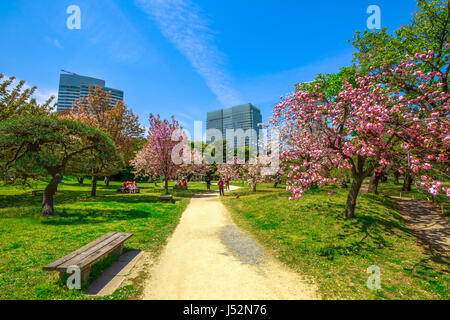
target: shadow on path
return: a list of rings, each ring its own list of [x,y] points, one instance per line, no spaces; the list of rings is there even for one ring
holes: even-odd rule
[[[424,201],[417,200],[403,199],[396,197],[390,197],[397,201],[399,211],[406,223],[422,241],[427,243],[434,248],[445,253],[450,253],[450,218],[440,215],[437,208],[431,203]]]

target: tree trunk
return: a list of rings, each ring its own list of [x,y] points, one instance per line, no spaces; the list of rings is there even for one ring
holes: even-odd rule
[[[53,197],[54,195],[57,191],[58,184],[62,181],[62,175],[58,173],[53,176],[53,177],[51,181],[47,186],[45,190],[43,195],[42,208],[42,215],[45,217],[54,216],[54,204]]]
[[[277,188],[277,187],[279,183],[278,181],[275,181],[273,187],[273,188]]]
[[[404,175],[404,181],[402,189],[403,192],[409,192],[411,191],[411,187],[413,180],[413,178],[409,171],[406,171]]]
[[[353,181],[350,191],[348,195],[345,211],[345,217],[346,219],[350,219],[354,218],[354,214],[355,210],[357,197],[359,193],[363,180],[363,178],[359,177]]]
[[[108,177],[104,177],[104,180],[105,186],[109,187],[110,182],[111,178],[110,176],[106,176]]]
[[[374,173],[371,178],[369,184],[368,193],[378,194],[378,186],[379,182],[382,177],[383,174],[374,172]]]
[[[84,177],[77,177],[77,180],[80,185],[83,185],[84,181]]]
[[[256,188],[257,186],[258,185],[254,184],[250,187],[252,187],[252,192],[256,192]]]
[[[92,183],[91,196],[94,197],[96,196],[97,182],[98,178],[97,176],[93,176],[92,179]]]
[[[169,179],[165,178],[165,193],[166,195],[170,193],[169,192],[168,189],[169,191],[168,184],[168,180]]]
[[[394,183],[395,185],[399,185],[399,180],[400,174],[397,170],[395,173],[394,171]]]

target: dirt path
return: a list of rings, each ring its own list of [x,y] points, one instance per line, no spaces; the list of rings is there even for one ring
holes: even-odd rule
[[[450,219],[439,214],[437,209],[430,203],[423,201],[407,199],[403,199],[396,197],[391,197],[397,201],[400,212],[407,224],[418,236],[418,237],[427,242],[433,247],[443,252],[450,253]]]
[[[314,285],[309,284],[295,272],[290,270],[267,254],[251,239],[238,228],[232,221],[228,212],[221,202],[217,192],[194,197],[184,213],[179,224],[159,258],[149,271],[149,278],[145,284],[143,299],[162,300],[216,300],[221,299],[225,300],[314,299],[320,298],[317,293]]]

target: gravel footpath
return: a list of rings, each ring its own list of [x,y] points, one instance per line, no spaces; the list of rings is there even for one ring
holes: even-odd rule
[[[281,300],[320,299],[315,285],[307,281],[297,273],[291,270],[263,251],[257,243],[251,239],[234,224],[227,210],[221,202],[217,192],[195,196],[191,201],[183,215],[180,222],[157,261],[151,264],[148,278],[145,282],[143,299],[156,300]]]
[[[240,260],[242,262],[251,265],[257,265],[261,263],[264,256],[263,252],[258,246],[255,241],[249,238],[242,232],[236,227],[231,225],[226,225],[222,230],[220,234],[220,238],[222,243],[229,249],[233,256]]]

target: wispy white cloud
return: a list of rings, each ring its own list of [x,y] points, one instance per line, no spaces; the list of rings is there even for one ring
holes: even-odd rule
[[[62,49],[62,45],[60,44],[59,40],[55,39],[53,42],[54,45],[59,48]]]
[[[41,104],[45,103],[52,95],[55,99],[54,98],[53,103],[57,102],[57,100],[58,94],[56,90],[51,89],[47,90],[43,90],[37,89],[34,94],[34,97],[39,104]]]
[[[36,99],[36,103],[42,104],[46,102],[51,96],[55,96],[54,102],[56,102],[57,97],[58,93],[57,90],[51,89],[42,89],[36,88],[32,97],[32,98]],[[20,80],[16,78],[7,89],[11,90],[14,88],[19,84]],[[32,85],[29,85],[27,82],[23,85],[22,90],[32,89]],[[10,78],[10,76],[6,75],[5,74],[3,80]]]
[[[157,54],[152,46],[135,26],[135,22],[128,17],[119,6],[122,5],[119,1],[108,0],[96,1],[84,1],[83,3],[83,12],[87,12],[83,19],[82,31],[90,44],[97,48],[102,48],[102,50],[108,57],[116,62],[123,64],[132,64],[140,62],[145,55],[147,63],[156,61]]]
[[[161,32],[174,46],[179,51],[187,58],[192,66],[204,79],[207,85],[223,106],[227,107],[241,103],[242,101],[238,92],[231,86],[231,80],[224,67],[224,55],[216,46],[211,30],[199,7],[188,0],[136,0],[137,4],[150,16],[154,19]]]
[[[45,36],[44,40],[50,44],[51,44],[60,49],[62,49],[63,48],[59,40],[58,39],[54,39],[48,36]]]

